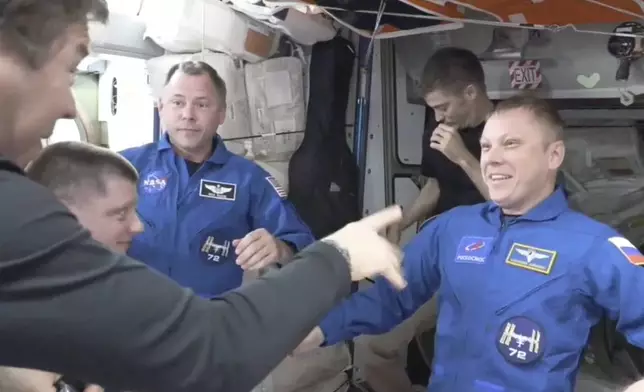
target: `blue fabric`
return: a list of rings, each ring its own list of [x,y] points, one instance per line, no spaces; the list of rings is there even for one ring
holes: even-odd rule
[[[433,392],[553,392],[572,392],[581,356],[588,339],[590,328],[598,322],[604,310],[618,322],[618,328],[634,346],[644,347],[644,308],[639,301],[644,295],[644,258],[634,246],[611,228],[569,209],[564,193],[561,188],[526,215],[510,220],[505,219],[499,207],[492,203],[458,207],[431,220],[405,248],[404,269],[409,285],[400,293],[381,279],[369,288],[354,295],[330,313],[320,325],[328,345],[363,334],[380,334],[388,331],[410,316],[437,292],[439,308],[434,360],[429,390]]]
[[[314,239],[309,229],[301,220],[292,205],[286,200],[283,190],[267,172],[253,162],[228,151],[221,140],[216,140],[216,147],[212,155],[193,176],[189,175],[185,161],[175,153],[166,135],[158,142],[126,150],[120,153],[133,164],[140,174],[138,211],[146,230],[135,238],[128,254],[171,278],[183,286],[191,288],[200,296],[211,298],[241,285],[243,270],[235,263],[236,257],[232,242],[259,228],[265,228],[277,238],[287,243],[297,251],[312,243]]]

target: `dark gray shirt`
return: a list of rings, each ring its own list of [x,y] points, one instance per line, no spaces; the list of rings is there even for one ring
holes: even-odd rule
[[[49,370],[110,387],[139,391],[170,392],[246,392],[260,382],[350,290],[350,273],[347,263],[336,249],[324,243],[315,243],[303,251],[282,269],[212,301],[203,300],[142,264],[123,255],[113,253],[94,241],[50,191],[24,177],[20,169],[0,159],[0,339],[0,364]]]

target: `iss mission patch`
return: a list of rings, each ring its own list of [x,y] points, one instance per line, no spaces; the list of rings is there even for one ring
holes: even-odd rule
[[[511,318],[504,322],[496,338],[496,342],[497,348],[500,353],[508,362],[519,365],[525,365],[533,363],[540,359],[543,353],[545,340],[543,328],[536,322],[526,317],[520,316]]]

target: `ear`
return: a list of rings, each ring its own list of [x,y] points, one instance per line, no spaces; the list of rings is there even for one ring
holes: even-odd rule
[[[563,141],[559,140],[550,144],[548,148],[548,161],[549,169],[554,170],[558,170],[563,164],[565,156],[565,145]]]
[[[469,101],[476,99],[478,95],[478,88],[471,84],[464,88],[464,98],[467,100],[471,100]]]
[[[219,109],[218,112],[218,125],[220,125],[220,126],[225,122],[226,118],[227,110],[227,106],[223,106],[225,107]]]

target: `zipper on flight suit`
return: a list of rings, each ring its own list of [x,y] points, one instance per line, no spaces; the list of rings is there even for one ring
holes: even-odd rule
[[[510,225],[514,224],[516,221],[515,219],[508,223],[504,216],[498,233],[492,245],[492,248],[486,257],[491,257],[497,250],[498,247],[501,242],[506,231]],[[469,328],[465,328],[464,337],[463,341],[468,343]],[[465,347],[461,350],[465,358],[469,358],[467,346],[463,346]],[[454,387],[458,387],[458,374],[454,374]],[[468,372],[458,372],[461,374],[465,374]]]

